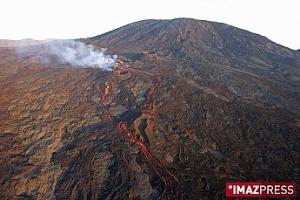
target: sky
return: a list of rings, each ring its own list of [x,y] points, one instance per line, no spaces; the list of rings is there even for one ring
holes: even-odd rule
[[[36,39],[59,38],[81,38],[95,36],[106,32],[127,24],[133,22],[145,19],[169,19],[183,17],[193,18],[226,23],[244,29],[263,35],[278,43],[293,49],[300,49],[300,0],[0,0],[0,39],[16,39],[31,38]]]

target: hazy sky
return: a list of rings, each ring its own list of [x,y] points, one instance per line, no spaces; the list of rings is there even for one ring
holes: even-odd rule
[[[276,42],[294,49],[300,49],[300,0],[146,0],[40,0],[0,0],[0,38],[12,39],[31,38],[37,39],[54,38],[73,38],[95,36],[123,25],[136,21],[144,19],[166,19],[182,17],[188,17],[213,21],[223,22],[264,35]]]

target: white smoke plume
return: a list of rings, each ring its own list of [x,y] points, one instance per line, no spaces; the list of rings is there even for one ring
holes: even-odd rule
[[[96,68],[100,68],[104,70],[111,70],[117,60],[117,56],[115,55],[111,56],[106,54],[107,50],[102,48],[97,49],[90,45],[84,43],[77,40],[46,40],[39,43],[30,43],[22,46],[23,41],[17,41],[17,45],[14,46],[16,53],[20,59],[29,59],[36,58],[36,62],[41,62],[48,65],[70,65],[74,67],[81,68],[87,68],[91,67]]]
[[[116,55],[111,56],[106,54],[106,49],[96,49],[89,45],[89,46],[79,41],[71,40],[53,40],[47,44],[51,52],[50,53],[54,55],[58,59],[61,64],[69,64],[76,67],[93,67],[100,68],[106,70],[111,70],[117,59]]]

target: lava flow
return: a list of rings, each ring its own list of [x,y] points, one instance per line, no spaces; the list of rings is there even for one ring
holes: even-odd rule
[[[141,151],[142,151],[146,158],[152,166],[156,174],[160,177],[163,182],[165,187],[164,190],[163,194],[161,195],[159,199],[173,200],[174,199],[183,199],[183,192],[182,194],[180,183],[176,176],[175,176],[160,163],[150,152],[145,144],[140,140],[136,138],[132,132],[128,128],[128,126],[126,122],[121,122],[117,124],[117,128],[120,133],[126,135],[128,140],[132,143],[138,146]]]
[[[107,100],[107,98],[110,94],[110,89],[109,82],[107,81],[103,84],[105,85],[104,90],[103,97],[102,95],[102,100]],[[108,111],[107,110],[104,114],[104,121],[109,121],[113,119],[113,118],[112,114]]]
[[[152,104],[154,96],[155,96],[156,92],[160,85],[162,81],[161,76],[157,76],[158,81],[154,84],[154,86],[150,88],[147,95],[147,99],[143,109],[143,111],[147,113],[152,112],[148,109],[151,109],[150,105]]]
[[[106,81],[105,84],[104,92],[104,96],[102,97],[106,98],[109,94],[109,91],[110,87],[108,81]]]
[[[171,200],[176,199],[183,200],[183,194],[181,186],[179,181],[177,177],[175,176],[154,157],[150,152],[145,144],[134,136],[133,132],[128,129],[128,122],[119,122],[116,128],[122,135],[126,135],[127,139],[133,144],[137,146],[143,153],[147,160],[151,165],[155,172],[161,179],[164,185],[164,190],[162,194],[158,199],[162,199]],[[143,113],[154,115],[157,113],[152,112],[153,102],[153,98],[162,81],[161,76],[158,74],[151,73],[140,70],[130,68],[127,64],[125,67],[119,67],[122,69],[129,70],[133,72],[138,73],[152,77],[158,79],[154,84],[154,86],[149,89],[145,105],[143,107]],[[104,99],[109,95],[109,84],[106,80],[104,91]]]

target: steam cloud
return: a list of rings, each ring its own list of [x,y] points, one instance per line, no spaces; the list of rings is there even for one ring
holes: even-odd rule
[[[18,45],[16,47],[16,52],[19,58],[22,59],[37,58],[38,62],[42,62],[46,64],[52,65],[58,65],[56,64],[65,65],[70,65],[74,67],[83,68],[93,67],[96,68],[100,68],[104,70],[112,70],[113,65],[116,63],[117,59],[116,55],[111,56],[106,54],[106,49],[96,49],[92,46],[76,40],[46,40],[37,44],[35,43],[22,45],[22,41],[18,41]]]
[[[100,49],[98,50],[81,42],[73,40],[55,40],[48,43],[49,48],[51,52],[51,54],[55,55],[61,64],[69,64],[76,67],[95,67],[100,68],[106,70],[111,70],[117,59],[116,55],[111,56],[106,54],[106,49]]]

